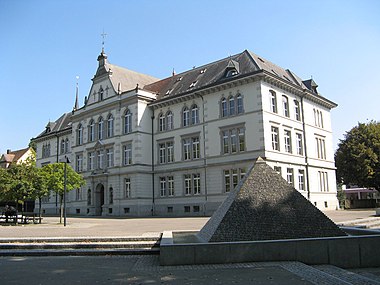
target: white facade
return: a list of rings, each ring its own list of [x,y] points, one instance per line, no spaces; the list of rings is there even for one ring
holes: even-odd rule
[[[234,187],[257,158],[261,156],[298,190],[320,209],[336,209],[337,203],[330,112],[335,104],[316,93],[316,89],[308,88],[291,72],[272,65],[272,73],[268,72],[268,62],[260,66],[260,58],[247,51],[238,55],[159,81],[151,77],[140,76],[107,63],[107,56],[102,52],[98,59],[99,65],[88,98],[82,108],[73,111],[66,129],[44,133],[36,138],[38,165],[59,161],[64,154],[70,156],[72,167],[84,176],[87,184],[80,189],[70,192],[67,205],[69,214],[130,216],[167,215],[211,215]],[[50,199],[44,201],[45,213],[56,213],[57,205],[55,196],[51,195]],[[70,146],[62,152],[59,146],[69,138]],[[50,143],[50,155],[42,154],[42,148]],[[133,78],[136,82],[127,82],[123,76]]]

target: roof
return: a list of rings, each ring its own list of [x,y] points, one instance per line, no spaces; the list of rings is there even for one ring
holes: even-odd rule
[[[98,58],[99,66],[97,70],[93,80],[98,77],[100,77],[104,75],[108,75],[115,91],[116,92],[123,92],[131,90],[136,88],[137,83],[142,89],[146,85],[159,80],[159,79],[149,75],[144,74],[111,64],[107,60],[107,55],[102,51]]]
[[[49,121],[45,128],[45,130],[39,134],[36,138],[38,138],[46,136],[52,133],[54,133],[62,131],[67,129],[71,129],[72,119],[71,121],[72,115],[72,113],[65,113],[59,117],[56,121],[52,122]]]
[[[299,192],[270,167],[265,161],[259,158],[254,165],[248,172],[245,177],[229,195],[198,234],[199,240],[209,242],[251,241],[258,240],[269,240],[342,236],[347,235],[318,209],[313,205]]]
[[[144,89],[158,94],[157,100],[169,97],[175,97],[176,95],[183,94],[214,85],[238,78],[241,78],[259,71],[265,71],[276,77],[280,78],[303,89],[307,89],[313,92],[312,86],[306,86],[300,78],[293,72],[288,69],[285,69],[257,55],[250,51],[247,50],[235,55],[183,72],[145,86]],[[230,77],[226,77],[226,71],[233,68],[238,72]]]
[[[12,151],[8,153],[2,155],[0,161],[1,162],[5,162],[10,163],[19,161],[22,156],[29,151],[30,148],[28,146],[27,148],[14,151]]]

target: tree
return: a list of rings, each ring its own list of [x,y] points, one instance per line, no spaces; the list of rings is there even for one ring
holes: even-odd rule
[[[345,134],[344,139],[340,141],[338,148],[335,154],[335,159],[337,170],[337,177],[338,183],[351,184],[355,184],[359,186],[364,187],[380,189],[380,122],[372,121],[366,124],[360,123]]]
[[[60,223],[62,222],[63,208],[63,204],[62,204],[64,192],[64,171],[65,163],[54,163],[43,166],[42,171],[43,171],[47,186],[47,188],[56,192],[60,197]],[[69,164],[67,164],[66,175],[66,192],[69,192],[80,187],[85,184],[85,181],[81,175],[75,172]]]

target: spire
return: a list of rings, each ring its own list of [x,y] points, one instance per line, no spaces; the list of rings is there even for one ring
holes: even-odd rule
[[[106,56],[104,48],[105,42],[105,38],[107,35],[104,31],[103,29],[103,33],[101,35],[103,39],[102,42],[102,50],[100,55],[99,55],[97,60],[99,61],[99,67],[102,66],[106,65],[107,61],[107,54]]]
[[[73,111],[77,111],[79,108],[78,97],[78,93],[79,89],[78,84],[79,76],[76,76],[77,81],[76,84],[76,96],[74,105],[73,110]]]

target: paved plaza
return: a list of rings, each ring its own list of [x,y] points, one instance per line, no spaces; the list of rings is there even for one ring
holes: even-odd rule
[[[0,257],[0,284],[168,284],[304,284],[380,284],[380,272],[379,268],[344,271],[332,266],[319,266],[313,267],[297,262],[273,262],[207,265],[171,266],[165,267],[159,266],[159,256],[140,256],[132,255],[130,256],[75,256],[53,257]],[[95,237],[116,236],[154,236],[165,230],[200,230],[209,218],[105,218],[67,217],[67,227],[59,224],[59,217],[44,217],[42,225],[0,226],[0,238],[41,237],[82,237],[91,236]],[[363,219],[374,216],[374,210],[358,210],[356,211],[329,211],[324,213],[335,222],[339,223],[350,220]],[[357,276],[351,272],[361,273]],[[365,279],[368,275],[372,279]]]

